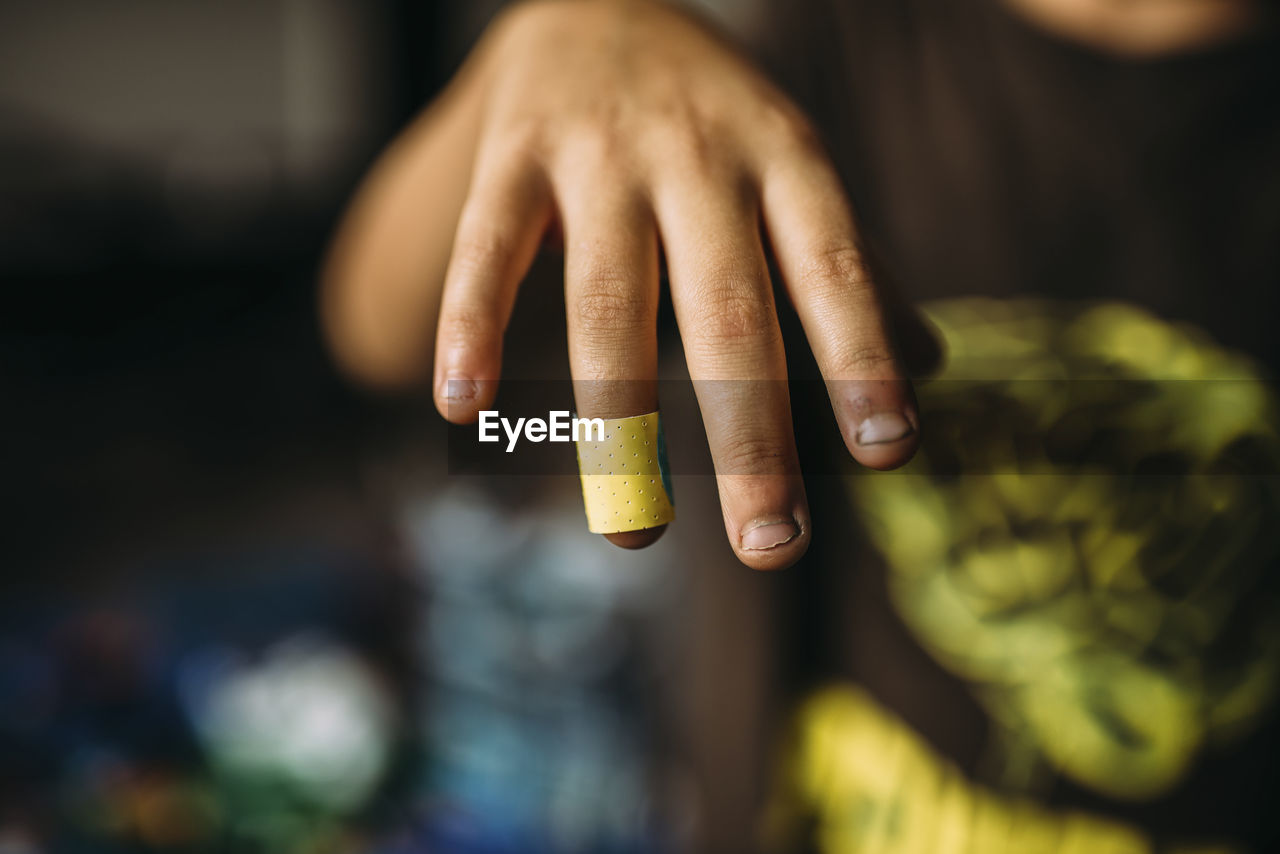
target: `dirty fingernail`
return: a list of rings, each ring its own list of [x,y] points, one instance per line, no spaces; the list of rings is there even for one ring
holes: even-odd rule
[[[464,402],[475,400],[479,395],[479,384],[472,379],[460,376],[451,376],[444,379],[443,398],[450,401]]]
[[[799,530],[795,523],[790,521],[767,521],[754,524],[742,533],[741,546],[743,550],[753,551],[770,549],[786,543],[798,536]]]
[[[908,436],[914,431],[914,427],[902,414],[895,412],[881,412],[869,416],[859,425],[856,435],[856,442],[862,446],[892,443]]]

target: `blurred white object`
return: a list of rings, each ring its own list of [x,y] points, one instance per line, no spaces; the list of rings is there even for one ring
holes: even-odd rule
[[[389,761],[395,711],[386,691],[365,662],[341,645],[317,635],[297,635],[270,648],[259,663],[237,662],[227,655],[213,669],[193,710],[199,735],[216,762],[231,772],[255,776],[274,776],[286,781],[306,798],[336,811],[357,809],[368,799],[381,779]]]

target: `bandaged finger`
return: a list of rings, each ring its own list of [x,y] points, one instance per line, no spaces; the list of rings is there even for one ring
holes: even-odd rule
[[[642,530],[666,525],[674,520],[675,516],[665,444],[659,412],[616,419],[601,419],[604,429],[587,429],[587,437],[576,442],[588,528],[592,533],[606,534]]]

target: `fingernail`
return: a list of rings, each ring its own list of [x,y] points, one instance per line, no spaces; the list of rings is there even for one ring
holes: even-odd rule
[[[799,530],[795,522],[770,520],[754,523],[743,532],[741,539],[741,546],[743,550],[767,550],[789,542],[799,534]]]
[[[881,412],[869,416],[859,425],[856,435],[856,442],[862,446],[892,443],[911,435],[915,428],[902,414],[895,412]]]
[[[460,376],[450,376],[445,379],[443,385],[443,398],[450,401],[465,402],[476,399],[479,395],[479,384],[474,380]]]

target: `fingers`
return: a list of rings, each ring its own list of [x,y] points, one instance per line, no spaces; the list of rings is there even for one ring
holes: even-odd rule
[[[823,156],[807,151],[775,159],[763,173],[761,190],[765,223],[781,273],[826,383],[847,448],[860,463],[875,469],[893,468],[909,460],[918,445],[919,422],[912,389],[894,347],[889,313],[873,282],[857,242],[854,222],[836,173]]]
[[[657,236],[651,212],[641,195],[593,181],[590,186],[569,185],[559,204],[565,231],[565,279],[569,356],[578,415],[588,418],[622,418],[651,413],[658,408],[656,383],[657,367],[656,323],[659,286]],[[604,535],[614,544],[636,549],[656,541],[666,528],[662,527]]]
[[[529,269],[552,214],[551,199],[545,175],[532,159],[516,150],[480,158],[460,219],[445,280],[437,331],[433,388],[436,407],[446,419],[457,424],[476,421],[479,411],[491,407],[501,369],[503,335],[509,321],[519,283]]]
[[[802,555],[810,541],[809,515],[793,437],[783,346],[759,233],[757,208],[746,188],[734,193],[735,182],[705,181],[687,177],[656,197],[675,310],[713,457],[728,540],[741,561],[757,569],[774,569],[789,565]]]

